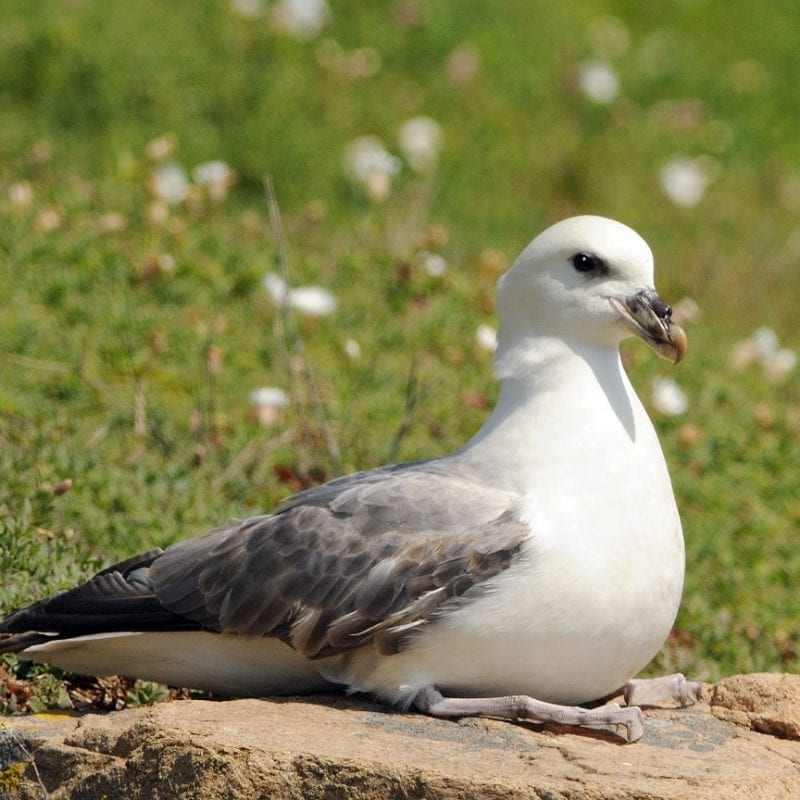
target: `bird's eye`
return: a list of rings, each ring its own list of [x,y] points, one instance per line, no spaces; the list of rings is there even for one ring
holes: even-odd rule
[[[570,259],[575,269],[581,272],[588,272],[597,269],[601,263],[599,259],[588,253],[581,252],[576,254]]]

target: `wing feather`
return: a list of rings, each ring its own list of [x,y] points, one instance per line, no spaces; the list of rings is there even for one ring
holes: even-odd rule
[[[118,630],[170,630],[203,629],[252,637],[277,636],[311,659],[338,653],[372,642],[383,653],[397,652],[411,636],[454,604],[464,602],[491,586],[493,578],[508,569],[530,531],[515,515],[516,496],[476,483],[445,460],[388,467],[341,478],[297,495],[274,514],[232,521],[206,535],[129,559],[106,569],[81,586],[18,611],[0,622],[0,631],[17,634],[0,642],[0,648],[17,649],[32,630],[64,637]]]
[[[412,465],[407,472],[392,468],[341,479],[299,495],[276,514],[229,525],[203,537],[173,546],[150,567],[149,576],[159,601],[168,609],[197,621],[205,628],[250,636],[277,635],[308,657],[322,657],[374,641],[385,653],[400,649],[407,638],[451,604],[485,589],[492,578],[507,569],[527,536],[528,528],[513,514],[514,497],[441,472]]]

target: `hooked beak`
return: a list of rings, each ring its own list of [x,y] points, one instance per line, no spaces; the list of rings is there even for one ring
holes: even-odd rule
[[[645,341],[660,356],[677,364],[687,353],[687,338],[683,329],[671,319],[672,309],[654,290],[642,289],[634,294],[623,297],[610,296],[608,300],[619,316],[620,322],[633,333]]]

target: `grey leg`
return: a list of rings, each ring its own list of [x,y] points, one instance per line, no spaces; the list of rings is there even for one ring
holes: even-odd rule
[[[616,703],[592,709],[546,703],[523,695],[485,698],[445,698],[435,687],[427,687],[420,691],[414,701],[414,707],[419,711],[435,717],[450,718],[479,715],[514,720],[524,719],[539,722],[553,722],[559,724],[581,726],[604,725],[625,725],[627,742],[636,742],[643,734],[643,715],[640,709],[634,706],[622,708]]]
[[[667,700],[674,700],[682,707],[692,705],[700,699],[702,690],[702,682],[687,681],[681,673],[650,679],[632,679],[621,689],[627,706],[650,705]]]

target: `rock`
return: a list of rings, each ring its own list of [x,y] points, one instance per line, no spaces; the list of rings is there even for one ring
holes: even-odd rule
[[[800,675],[786,674],[757,673],[734,676],[724,679],[714,686],[711,699],[711,711],[717,718],[775,736],[800,740]]]
[[[23,743],[21,749],[9,744],[2,752],[21,761],[3,765],[7,796],[28,800],[123,798],[130,800],[294,799],[363,800],[378,798],[460,798],[582,800],[743,799],[800,797],[800,743],[718,719],[720,712],[745,709],[745,692],[766,709],[800,697],[797,683],[771,676],[748,676],[751,688],[736,695],[736,710],[718,703],[725,694],[717,690],[714,708],[703,702],[690,709],[648,709],[644,739],[628,746],[611,730],[583,730],[476,719],[455,722],[396,712],[362,700],[339,696],[225,701],[181,701],[99,715],[43,715],[5,719],[3,737]]]

